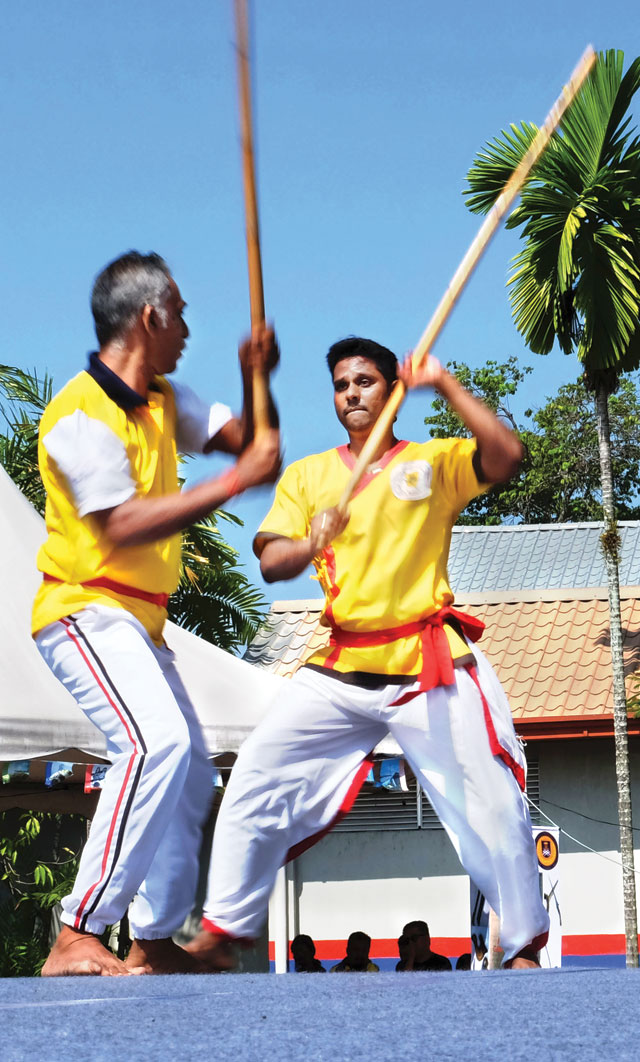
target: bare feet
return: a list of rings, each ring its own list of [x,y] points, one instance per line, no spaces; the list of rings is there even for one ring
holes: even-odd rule
[[[209,971],[204,964],[178,945],[170,938],[152,940],[134,940],[125,963],[128,972],[139,972],[151,974],[205,973]]]
[[[217,934],[203,930],[185,945],[185,950],[206,967],[207,972],[224,972],[234,970],[238,963],[236,949],[238,942],[223,934]]]
[[[71,927],[64,925],[41,971],[41,977],[82,975],[111,976],[127,975],[132,972],[107,949],[103,946],[97,936],[77,931]]]

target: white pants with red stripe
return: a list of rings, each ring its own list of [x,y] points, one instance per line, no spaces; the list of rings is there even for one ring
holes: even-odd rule
[[[63,900],[63,922],[76,928],[98,934],[121,918],[128,908],[132,933],[136,939],[165,939],[178,929],[191,909],[197,881],[199,851],[203,821],[207,814],[212,774],[201,730],[191,703],[177,673],[170,649],[156,647],[138,620],[124,610],[91,605],[78,613],[45,627],[35,638],[43,658],[91,721],[105,734],[110,763],[72,893]]]
[[[388,732],[393,735],[442,822],[464,867],[501,919],[501,943],[507,960],[528,945],[542,946],[550,922],[540,896],[537,862],[526,803],[510,767],[492,753],[480,691],[469,672],[455,668],[456,685],[433,689],[395,707],[393,702],[412,687],[390,685],[373,692],[303,668],[287,685],[279,700],[242,747],[221,806],[215,832],[203,926],[239,937],[254,937],[260,932],[278,868],[313,836],[327,829],[360,787],[363,760]],[[487,660],[474,647],[479,681],[502,743],[512,734],[511,750],[522,760],[504,692]]]

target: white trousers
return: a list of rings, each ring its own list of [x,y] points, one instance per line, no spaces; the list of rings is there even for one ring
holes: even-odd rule
[[[510,768],[491,752],[481,694],[467,670],[455,669],[456,685],[433,689],[397,706],[392,703],[409,689],[395,684],[372,691],[302,668],[288,684],[276,704],[243,745],[222,802],[215,831],[204,924],[237,937],[256,937],[262,926],[276,873],[293,849],[329,827],[354,794],[361,780],[363,760],[388,732],[394,736],[443,824],[463,865],[501,919],[501,943],[507,960],[532,943],[540,947],[550,922],[540,896],[537,863],[526,802]],[[496,729],[504,735],[510,726],[514,751],[518,746],[511,720],[504,717],[505,696],[490,665],[474,646],[480,684],[495,717]]]
[[[155,646],[138,620],[124,610],[92,605],[80,612],[49,625],[36,635],[36,644],[51,670],[70,692],[82,710],[106,737],[110,764],[72,893],[63,900],[63,922],[81,930],[99,934],[122,917],[133,900],[129,914],[132,933],[137,940],[166,938],[178,929],[191,909],[196,887],[202,826],[208,810],[212,773],[199,723],[173,663],[173,652]]]

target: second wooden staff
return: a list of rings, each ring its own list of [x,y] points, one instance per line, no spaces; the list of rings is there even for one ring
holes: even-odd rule
[[[459,266],[433,316],[413,352],[414,366],[419,366],[431,349],[453,309],[460,295],[499,224],[520,190],[534,165],[548,144],[564,113],[575,97],[596,61],[594,48],[588,47],[526,153],[500,194]],[[352,494],[393,422],[406,393],[405,385],[399,380],[360,453],[338,504],[340,511],[345,512]]]
[[[251,85],[249,61],[249,38],[247,0],[234,0],[236,29],[237,64],[240,112],[246,235],[249,283],[251,324],[252,329],[265,322],[265,314],[254,158],[251,104]],[[253,407],[254,435],[259,435],[269,428],[268,388],[266,374],[253,370]]]

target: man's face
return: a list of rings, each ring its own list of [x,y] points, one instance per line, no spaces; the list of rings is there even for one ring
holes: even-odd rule
[[[430,940],[423,927],[415,923],[409,923],[404,927],[403,934],[413,947],[414,957],[420,961],[428,956],[430,948]]]
[[[307,942],[303,941],[299,941],[291,946],[292,953],[296,966],[303,968],[308,968],[313,964],[314,952]]]
[[[182,315],[186,305],[174,280],[170,278],[170,293],[164,307],[165,312],[166,324],[164,324],[159,314],[155,310],[153,319],[154,323],[152,351],[150,356],[153,370],[156,374],[163,375],[172,373],[175,369],[190,332]]]
[[[350,965],[357,969],[365,969],[368,963],[369,957],[369,943],[365,940],[357,938],[354,940],[349,940],[347,944],[346,954]]]
[[[360,355],[341,360],[336,364],[333,375],[334,393],[334,404],[338,418],[349,434],[368,435],[387,401],[391,390],[382,374],[373,361]]]

